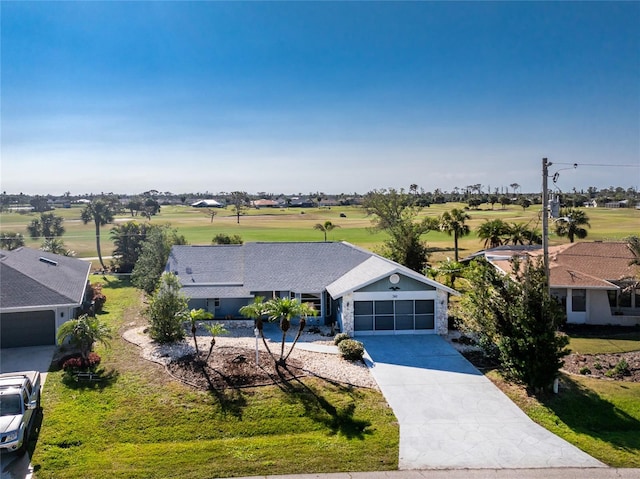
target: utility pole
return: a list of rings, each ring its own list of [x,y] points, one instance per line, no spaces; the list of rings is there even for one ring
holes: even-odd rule
[[[549,209],[548,186],[548,167],[553,164],[546,158],[542,158],[542,202],[543,206],[542,215],[542,226],[543,258],[545,273],[545,280],[547,291],[549,294],[550,284],[549,252],[548,237],[548,220],[549,214],[548,207]]]

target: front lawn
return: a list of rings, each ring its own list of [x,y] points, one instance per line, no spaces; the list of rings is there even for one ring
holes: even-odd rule
[[[586,328],[582,328],[568,331],[570,341],[569,348],[573,353],[582,354],[596,354],[619,353],[635,351],[640,350],[640,328],[636,327],[598,327]]]
[[[216,391],[198,391],[172,380],[163,368],[140,358],[137,348],[116,334],[109,349],[96,348],[103,359],[101,365],[110,379],[104,383],[78,386],[64,384],[62,370],[49,373],[43,396],[44,420],[32,460],[38,478],[199,478],[318,472],[384,470],[397,469],[399,432],[393,413],[378,391],[348,387],[317,379],[306,378],[286,385]],[[125,282],[106,277],[104,292],[108,299],[101,319],[120,332],[142,322],[140,294]]]
[[[529,417],[550,431],[568,441],[609,466],[640,468],[640,383],[593,379],[585,377],[562,375],[560,392],[557,396],[551,393],[537,397],[528,395],[523,388],[505,382],[495,370],[487,374]]]

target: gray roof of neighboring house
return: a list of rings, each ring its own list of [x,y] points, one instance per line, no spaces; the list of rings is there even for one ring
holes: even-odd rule
[[[389,260],[345,242],[280,242],[276,243],[247,243],[239,245],[187,246],[173,246],[166,269],[179,275],[186,295],[192,298],[233,297],[250,297],[252,292],[269,291],[320,292],[333,283],[336,294],[346,288],[358,286],[389,273],[399,271],[445,289],[449,289]]]
[[[24,247],[11,251],[0,251],[0,308],[30,308],[34,307],[76,304],[82,303],[91,264],[85,261],[74,258],[57,255],[29,248]]]

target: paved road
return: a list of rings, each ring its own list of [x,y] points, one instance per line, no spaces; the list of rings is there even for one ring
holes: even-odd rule
[[[399,469],[404,470],[420,469],[477,468],[499,469],[503,468],[604,467],[602,463],[533,422],[506,396],[441,337],[434,335],[397,335],[393,336],[376,336],[361,338],[371,361],[371,371],[400,423],[400,438]]]

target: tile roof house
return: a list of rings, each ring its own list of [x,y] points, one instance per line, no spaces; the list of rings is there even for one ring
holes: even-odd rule
[[[375,334],[432,333],[445,334],[447,330],[447,294],[457,294],[454,290],[385,258],[345,242],[287,242],[281,243],[246,243],[241,245],[173,246],[165,269],[179,276],[191,308],[203,308],[214,314],[215,318],[239,321],[239,308],[253,301],[253,297],[289,297],[312,303],[319,313],[317,323],[328,324],[335,322],[340,330],[357,335]]]
[[[640,324],[640,266],[630,264],[634,257],[626,242],[578,242],[549,248],[549,281],[552,294],[561,300],[566,309],[568,323],[631,325]],[[523,256],[540,257],[543,253],[541,246],[503,246],[478,253],[506,274],[511,272],[510,259],[514,256]]]
[[[58,327],[66,321],[75,317],[77,312],[83,304],[91,263],[74,258],[47,253],[40,250],[23,247],[12,251],[0,251],[0,340],[2,348],[45,345],[54,345]]]

